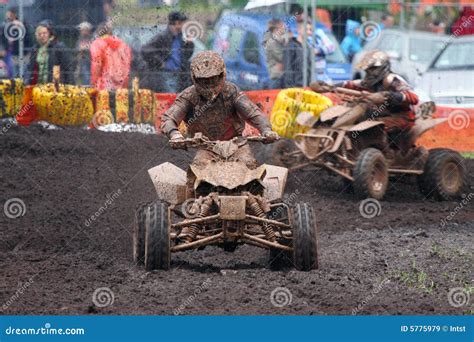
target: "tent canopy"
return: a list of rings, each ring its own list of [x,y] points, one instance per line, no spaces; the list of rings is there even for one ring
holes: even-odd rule
[[[378,9],[383,9],[392,2],[389,0],[356,0],[358,1],[350,0],[316,0],[316,7],[329,7],[346,6],[363,8]],[[300,5],[304,5],[304,0],[250,0],[245,7],[246,10],[277,5],[287,3],[299,3]],[[308,4],[312,1],[308,0]]]

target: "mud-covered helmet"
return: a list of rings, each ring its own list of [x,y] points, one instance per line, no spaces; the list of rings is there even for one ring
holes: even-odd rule
[[[194,84],[199,95],[204,97],[209,100],[213,101],[222,91],[225,83],[226,75],[226,67],[223,59],[217,52],[211,51],[203,51],[196,55],[191,62],[191,77]]]
[[[368,87],[373,86],[384,79],[384,77],[390,73],[391,64],[390,63],[390,59],[387,53],[379,50],[374,50],[366,53],[358,64],[357,67],[365,72],[366,74],[363,81]]]

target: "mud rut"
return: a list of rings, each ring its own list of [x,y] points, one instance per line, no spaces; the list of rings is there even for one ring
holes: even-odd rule
[[[0,309],[6,314],[317,314],[468,314],[474,311],[474,299],[459,309],[450,305],[447,294],[451,288],[473,286],[474,197],[466,197],[467,203],[426,201],[419,194],[415,183],[403,178],[392,186],[378,216],[369,220],[360,215],[358,199],[343,191],[336,178],[324,173],[299,172],[291,176],[287,192],[291,201],[308,201],[314,205],[320,230],[320,270],[305,273],[289,270],[275,272],[267,269],[267,252],[245,245],[232,254],[213,248],[174,255],[171,272],[156,271],[148,273],[131,263],[131,233],[134,207],[141,202],[155,199],[155,194],[146,170],[166,160],[184,168],[194,153],[171,151],[163,137],[129,133],[107,133],[74,129],[48,130],[38,127],[12,128],[0,137],[2,205],[9,198],[20,198],[26,205],[26,214],[14,220],[0,214]],[[114,303],[102,308],[92,301],[94,290],[109,287],[114,295]],[[271,293],[278,287],[287,288],[275,299],[286,306],[277,307],[272,304]],[[474,164],[472,160],[467,163],[469,174],[469,193],[473,192]],[[260,160],[267,154],[268,148],[252,145]],[[99,212],[95,221],[89,218]],[[449,216],[445,224],[440,223]]]

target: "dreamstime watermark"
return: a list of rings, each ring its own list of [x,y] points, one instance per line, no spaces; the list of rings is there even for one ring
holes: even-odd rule
[[[294,120],[292,115],[286,110],[280,110],[278,111],[277,111],[273,114],[272,123],[273,130],[277,131],[286,129],[291,126],[291,125],[293,121]]]
[[[271,292],[270,297],[271,304],[275,307],[281,308],[286,306],[291,305],[293,297],[291,292],[288,288],[284,287],[277,287]]]
[[[189,219],[197,218],[201,212],[201,208],[202,202],[198,199],[190,198],[192,199],[188,199],[181,204],[181,211],[186,218]]]
[[[365,21],[360,28],[361,32],[361,38],[366,41],[372,41],[376,39],[380,34],[382,30],[379,24],[373,21]]]
[[[368,198],[360,202],[359,207],[359,211],[362,217],[369,219],[375,218],[375,217],[380,215],[382,210],[382,209],[381,205],[379,201],[373,198]]]
[[[111,194],[113,195],[107,194],[106,197],[106,201],[105,201],[103,206],[102,206],[94,213],[88,218],[85,221],[85,226],[88,227],[92,224],[90,223],[94,221],[98,218],[118,199],[122,193],[121,189],[119,189],[115,192]]]
[[[469,114],[465,111],[460,109],[450,112],[448,118],[448,123],[451,128],[455,130],[461,130],[469,127],[470,123],[470,118]]]
[[[33,107],[33,101],[30,100],[26,105],[22,106],[20,110],[16,116],[15,116],[17,120],[27,114]],[[5,134],[13,125],[13,123],[11,122],[7,122],[6,125],[2,127],[1,134]]]
[[[272,32],[271,33],[271,38],[267,40],[264,40],[263,44],[262,44],[264,48],[266,48],[271,39],[272,39],[277,42],[282,40],[287,41],[289,36],[285,34],[291,31],[291,27],[296,20],[296,16],[294,15],[293,15],[279,22],[282,24]]]
[[[193,116],[188,120],[186,124],[189,125],[193,123],[204,113],[210,108],[213,102],[214,101],[208,100],[204,105],[194,112]]]
[[[100,287],[102,288],[97,288],[93,293],[92,297],[92,301],[95,306],[99,308],[102,308],[113,305],[115,298],[114,292],[109,288],[107,287]]]
[[[288,196],[284,198],[283,203],[290,207],[294,205],[300,193],[299,189],[297,189]],[[285,208],[284,206],[279,206],[276,210],[272,211],[268,218],[271,220],[273,220],[277,218],[284,212]]]
[[[81,328],[53,328],[50,323],[45,323],[44,327],[36,328],[21,328],[9,326],[9,327],[5,329],[5,334],[8,335],[85,335],[85,329]]]
[[[192,41],[196,39],[203,39],[204,35],[204,29],[202,25],[199,22],[190,20],[184,23],[182,28],[183,38],[184,41],[190,40]]]
[[[5,24],[4,29],[4,35],[7,40],[11,42],[19,40],[21,40],[25,37],[26,33],[26,29],[23,23],[17,20]]]
[[[366,120],[369,121],[374,121],[380,116],[385,113],[387,109],[389,104],[388,100],[386,100],[381,104],[376,106],[375,110],[371,110],[370,114],[367,118]],[[361,133],[363,131],[353,131],[352,134],[352,138],[354,139],[358,137]]]
[[[461,210],[465,208],[468,204],[474,197],[474,193],[471,192],[461,200],[458,204],[445,218],[441,219],[441,227],[445,227],[447,223],[453,219]]]
[[[34,280],[34,276],[30,278],[29,277],[28,281],[23,284],[16,291],[2,306],[2,311],[6,311],[15,301],[19,299],[22,294],[33,284]]]
[[[26,206],[24,202],[24,201],[19,198],[11,198],[6,201],[4,205],[4,215],[11,219],[15,219],[24,216],[26,213]]]
[[[474,289],[474,287],[472,288],[467,289],[462,287],[454,287],[456,288],[451,288],[449,292],[448,293],[448,301],[450,305],[456,308],[458,308],[469,305],[470,301],[470,294]]]
[[[464,30],[474,21],[474,16],[472,15],[471,15],[467,18],[463,17],[462,21],[460,26],[453,31],[449,38],[445,41],[443,45],[444,45],[443,48],[452,43],[455,39],[461,35],[465,34]]]
[[[196,297],[205,289],[209,287],[211,283],[211,279],[207,278],[197,289],[195,289],[194,293],[185,299],[181,305],[172,312],[176,316],[181,315],[185,308],[195,301]]]
[[[378,284],[374,287],[363,301],[357,305],[357,307],[352,310],[352,315],[357,315],[375,296],[379,294],[386,285],[390,283],[389,279],[385,278]]]

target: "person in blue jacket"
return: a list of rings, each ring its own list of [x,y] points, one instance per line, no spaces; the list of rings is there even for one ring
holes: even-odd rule
[[[361,39],[360,35],[361,25],[359,22],[350,19],[346,21],[346,35],[343,40],[341,44],[341,48],[347,58],[351,61],[355,54],[359,52],[362,48]]]

